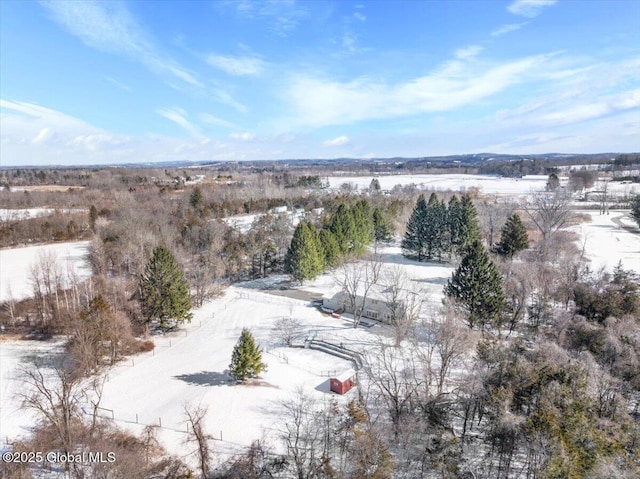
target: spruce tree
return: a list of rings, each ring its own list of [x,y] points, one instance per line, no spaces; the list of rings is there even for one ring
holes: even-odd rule
[[[460,201],[456,195],[453,195],[448,204],[447,219],[448,231],[449,235],[448,242],[448,246],[449,252],[453,248],[457,248],[462,241],[462,233],[463,229],[462,222],[462,214]]]
[[[312,279],[322,272],[323,261],[318,246],[318,240],[310,227],[305,221],[301,221],[296,228],[289,248],[285,260],[285,268],[294,280],[301,282],[308,279]]]
[[[267,366],[262,360],[262,353],[260,349],[256,344],[253,336],[247,328],[244,328],[238,341],[233,350],[229,371],[230,375],[237,381],[244,381],[245,379],[257,377],[261,372],[266,370]]]
[[[353,248],[355,236],[355,229],[356,227],[352,213],[346,205],[340,204],[331,221],[330,229],[334,235],[342,254],[346,253]]]
[[[426,259],[431,260],[435,258],[440,260],[445,251],[447,234],[446,229],[447,225],[446,210],[446,206],[440,201],[435,193],[432,193],[427,204],[424,223],[424,240],[426,247]]]
[[[407,224],[405,235],[401,244],[403,255],[410,258],[415,258],[421,261],[426,257],[425,233],[425,227],[427,207],[425,198],[422,193],[418,198],[411,216]]]
[[[387,219],[383,214],[380,209],[381,208],[376,207],[373,213],[374,235],[375,241],[380,242],[391,242],[393,235],[393,231],[392,227]]]
[[[455,299],[467,311],[469,324],[472,328],[479,324],[483,330],[485,325],[491,323],[499,325],[505,302],[500,273],[479,240],[475,240],[467,249],[462,261],[445,286],[444,291],[445,295]]]
[[[200,208],[203,202],[203,196],[201,191],[200,188],[196,187],[190,196],[190,200],[189,201],[192,208],[196,209],[196,210]]]
[[[472,201],[469,195],[463,195],[459,207],[459,216],[458,220],[460,229],[457,244],[454,245],[454,248],[458,254],[463,255],[468,246],[480,238],[480,231],[476,211]]]
[[[160,320],[160,327],[164,330],[171,328],[172,321],[178,324],[191,320],[193,315],[190,311],[192,306],[189,291],[189,287],[180,268],[171,252],[165,246],[159,246],[154,249],[153,255],[140,278],[140,286],[142,309],[148,321],[156,319]]]
[[[518,214],[516,213],[509,217],[501,231],[501,238],[495,249],[499,255],[511,258],[520,251],[529,247],[529,241],[526,228],[524,226]]]

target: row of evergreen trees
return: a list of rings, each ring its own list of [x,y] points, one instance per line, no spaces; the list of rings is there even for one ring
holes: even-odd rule
[[[465,195],[460,200],[454,195],[447,204],[432,193],[428,202],[420,195],[407,226],[402,245],[403,255],[420,260],[441,260],[457,254],[461,258],[461,262],[446,285],[444,291],[446,296],[455,300],[457,305],[465,310],[470,327],[480,326],[482,328],[489,324],[496,326],[502,322],[503,314],[507,306],[502,286],[502,278],[489,253],[482,244],[476,210],[469,196]],[[518,215],[514,213],[509,218],[502,229],[500,242],[494,247],[494,252],[506,258],[511,258],[518,252],[528,247],[529,243],[526,229]]]
[[[436,260],[440,261],[454,254],[461,254],[467,246],[480,237],[476,211],[471,200],[468,195],[464,195],[461,200],[454,194],[448,204],[444,200],[440,201],[436,193],[432,193],[427,202],[423,193],[419,196],[406,228],[406,233],[401,245],[404,256],[422,261],[429,260]]]
[[[350,207],[341,203],[338,208],[326,226],[320,229],[311,223],[302,221],[297,226],[285,259],[285,268],[294,280],[301,282],[315,277],[330,267],[336,266],[340,259],[346,255],[361,255],[372,241],[389,241],[392,236],[392,228],[379,208],[372,209],[367,199],[361,199]]]

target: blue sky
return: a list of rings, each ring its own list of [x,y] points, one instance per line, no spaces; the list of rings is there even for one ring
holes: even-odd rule
[[[66,165],[177,160],[247,160],[307,158],[422,156],[484,152],[527,154],[553,152],[579,153],[640,151],[640,0],[382,1],[245,1],[44,1],[0,0],[0,162],[4,165],[62,164]]]

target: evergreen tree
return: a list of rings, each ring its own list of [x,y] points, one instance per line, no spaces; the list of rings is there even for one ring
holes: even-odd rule
[[[631,211],[630,216],[635,219],[636,223],[640,226],[640,195],[637,195],[632,199],[631,204]]]
[[[449,201],[447,214],[448,236],[449,234],[448,243],[448,249],[457,248],[457,245],[461,244],[463,231],[461,205],[460,201],[456,195],[453,195]]]
[[[98,211],[95,205],[91,205],[89,212],[89,225],[91,230],[95,233],[96,222],[98,218]]]
[[[438,198],[436,194],[432,193],[427,204],[424,225],[424,240],[426,247],[426,259],[430,260],[436,258],[441,259],[446,247],[447,228],[446,207]]]
[[[463,255],[468,246],[480,238],[480,231],[478,223],[477,214],[471,198],[467,195],[463,195],[459,207],[459,217],[458,219],[460,228],[458,242],[453,246],[458,254]]]
[[[143,312],[149,321],[156,319],[160,320],[160,327],[164,330],[169,329],[172,321],[178,324],[186,321],[190,321],[193,315],[190,311],[192,305],[188,285],[180,268],[171,252],[165,246],[159,246],[154,249],[152,258],[147,264],[140,280],[141,299]]]
[[[495,249],[497,253],[503,256],[511,258],[520,251],[529,247],[529,241],[526,228],[524,226],[518,214],[515,213],[509,217],[501,231],[501,238]]]
[[[321,253],[318,249],[318,240],[310,227],[305,221],[301,221],[296,228],[289,248],[285,260],[285,267],[287,272],[291,275],[293,279],[302,282],[307,279],[312,279],[322,272],[323,259]]]
[[[331,231],[323,228],[320,232],[320,241],[324,255],[324,263],[326,267],[333,267],[337,265],[338,259],[340,255],[340,250],[337,242],[334,235]]]
[[[230,375],[237,381],[244,381],[245,379],[257,377],[261,372],[266,370],[267,366],[262,360],[262,353],[260,349],[256,344],[253,336],[247,328],[244,328],[238,341],[233,350],[229,371]]]
[[[505,303],[504,295],[500,273],[479,240],[475,240],[468,248],[459,266],[445,286],[445,295],[458,301],[467,311],[469,324],[472,328],[478,324],[484,329],[485,325],[491,323],[499,325],[501,316]]]
[[[201,191],[200,188],[196,187],[190,196],[190,200],[189,200],[191,207],[195,209],[199,209],[201,206],[203,202],[203,196]]]
[[[402,241],[401,245],[404,256],[417,259],[421,261],[426,258],[425,231],[425,227],[427,206],[425,198],[422,193],[418,198],[411,216],[407,224],[405,235]]]
[[[335,237],[341,253],[345,253],[349,251],[353,248],[356,228],[353,216],[345,204],[340,204],[336,212],[333,216],[330,228]]]
[[[369,191],[374,192],[380,192],[381,188],[381,186],[378,179],[377,178],[373,178],[370,183],[369,187]]]
[[[351,209],[351,213],[353,217],[355,226],[353,241],[353,250],[358,254],[362,253],[365,249],[374,239],[374,229],[373,214],[369,202],[365,199],[361,199]]]
[[[387,219],[383,214],[380,209],[381,208],[376,207],[373,213],[374,235],[375,241],[380,242],[390,242],[393,237],[393,230],[391,225]]]

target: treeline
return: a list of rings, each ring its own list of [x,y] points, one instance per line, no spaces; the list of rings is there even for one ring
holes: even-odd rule
[[[393,235],[392,225],[385,217],[380,208],[372,209],[368,199],[361,199],[350,207],[343,203],[339,205],[335,212],[322,228],[318,229],[314,224],[303,221],[298,224],[294,233],[285,260],[285,270],[297,281],[301,282],[314,278],[329,268],[335,266],[347,256],[358,256],[365,252],[366,247],[374,241],[379,242],[386,242],[391,240]]]

